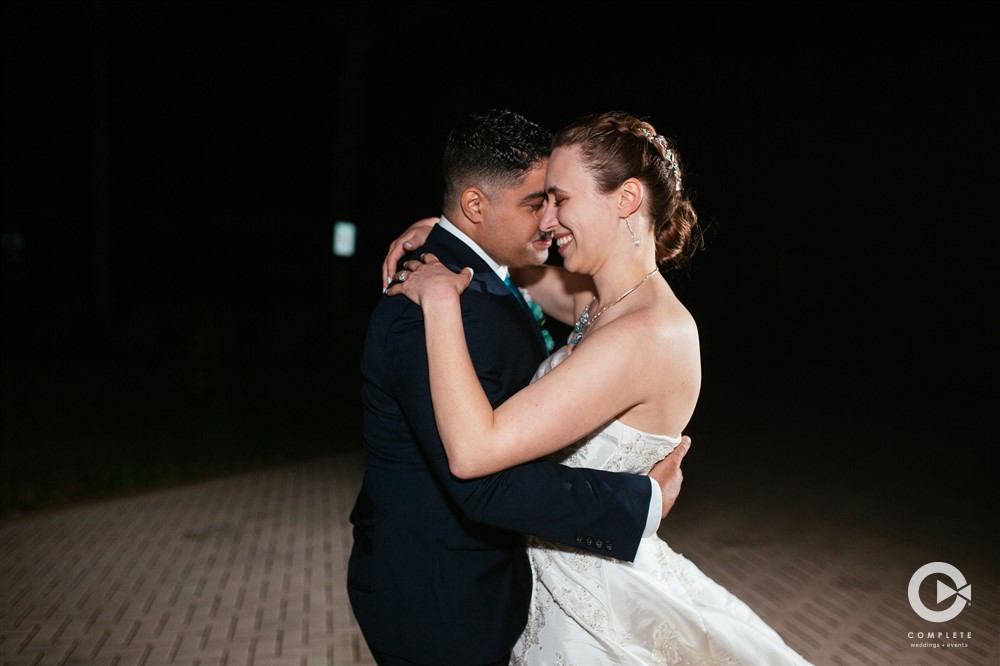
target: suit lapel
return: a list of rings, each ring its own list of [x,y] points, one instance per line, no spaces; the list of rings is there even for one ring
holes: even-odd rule
[[[443,263],[456,272],[467,266],[473,268],[475,274],[469,288],[491,295],[499,300],[517,322],[532,345],[539,359],[545,358],[548,354],[538,323],[530,312],[484,260],[463,242],[447,231],[435,226],[428,237],[426,245],[417,252],[425,251],[435,253]]]
[[[506,284],[497,276],[495,272],[490,269],[477,275],[473,282],[479,281],[489,293],[498,296],[512,315],[519,322],[527,337],[531,342],[539,358],[545,358],[548,354],[538,323],[523,301],[513,294]]]

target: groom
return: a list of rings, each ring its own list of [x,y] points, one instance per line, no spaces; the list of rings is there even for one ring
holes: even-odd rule
[[[513,645],[525,626],[533,581],[522,534],[534,535],[588,552],[631,561],[641,537],[653,534],[679,492],[681,448],[645,476],[575,468],[538,460],[482,478],[464,481],[451,476],[432,410],[421,308],[406,298],[383,296],[373,311],[362,356],[365,465],[364,482],[350,518],[355,530],[347,583],[352,609],[379,666],[418,664],[476,666],[507,663]],[[538,231],[550,137],[542,128],[509,111],[495,111],[468,116],[450,133],[444,155],[444,215],[420,249],[455,267],[472,266],[476,276],[462,298],[463,321],[473,363],[494,407],[528,383],[548,352],[537,324],[504,281],[508,267],[544,264],[551,241]]]

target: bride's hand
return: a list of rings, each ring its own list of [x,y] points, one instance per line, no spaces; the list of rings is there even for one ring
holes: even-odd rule
[[[471,283],[474,273],[472,268],[467,267],[458,273],[453,272],[430,253],[425,253],[417,260],[404,261],[403,269],[394,274],[386,293],[391,296],[403,294],[417,304],[422,306],[431,299],[447,297],[463,293]]]
[[[430,217],[419,220],[412,225],[390,244],[388,252],[384,260],[382,269],[383,289],[387,288],[391,281],[398,262],[407,252],[412,251],[424,244],[433,226],[440,220],[436,217]]]

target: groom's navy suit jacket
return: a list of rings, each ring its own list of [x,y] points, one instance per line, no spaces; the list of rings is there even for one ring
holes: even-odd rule
[[[648,477],[571,468],[549,461],[530,462],[480,479],[461,480],[451,475],[432,412],[422,311],[405,296],[383,296],[373,311],[362,357],[365,465],[363,485],[350,518],[355,530],[348,575],[348,589],[354,613],[373,651],[435,666],[485,664],[504,657],[525,627],[532,583],[522,534],[534,535],[618,559],[633,560],[648,516],[651,488]],[[450,232],[436,226],[420,251],[433,253],[455,271],[470,265],[476,277],[461,298],[464,326],[473,364],[494,407],[528,383],[547,353],[536,323],[486,263]],[[599,382],[600,368],[595,368],[594,381]]]

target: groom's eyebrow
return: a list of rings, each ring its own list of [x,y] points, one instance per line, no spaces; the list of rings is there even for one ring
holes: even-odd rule
[[[546,196],[545,191],[537,191],[528,194],[523,197],[521,201],[523,203],[528,203],[540,198],[545,198]]]

